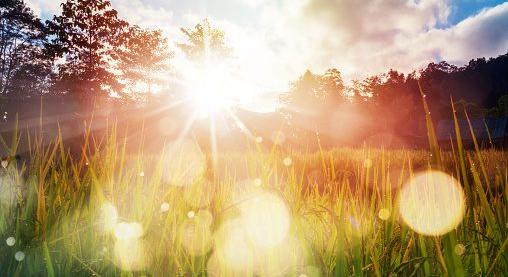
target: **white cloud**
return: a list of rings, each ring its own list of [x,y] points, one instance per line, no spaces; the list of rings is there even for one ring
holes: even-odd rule
[[[128,21],[132,24],[136,24],[148,28],[154,28],[167,30],[170,29],[173,23],[173,12],[162,7],[154,7],[147,3],[149,1],[133,0],[126,1],[124,0],[112,0],[112,4],[113,8],[119,12],[119,16],[124,19]]]
[[[297,69],[302,73],[304,69],[309,68],[320,72],[329,67],[337,67],[349,78],[360,78],[372,74],[380,73],[392,68],[408,72],[423,66],[432,61],[437,61],[442,59],[457,63],[464,63],[473,58],[496,56],[508,52],[508,3],[487,9],[455,25],[442,30],[440,26],[446,25],[451,8],[450,1],[424,0],[419,1],[405,0],[372,1],[368,4],[353,0],[334,1],[326,0],[298,0],[278,7],[267,9],[263,24],[268,31],[272,47],[278,58],[288,64],[290,70]]]
[[[53,17],[51,16],[60,12],[60,6],[63,1],[64,3],[64,0],[24,0],[28,7],[29,7],[39,16],[43,15],[51,17]]]
[[[438,53],[443,59],[458,63],[464,63],[473,58],[480,57],[493,57],[508,52],[508,2],[492,8],[484,10],[478,14],[467,19],[450,28],[443,30],[433,30],[423,35],[417,39],[415,44],[421,46],[422,51]]]

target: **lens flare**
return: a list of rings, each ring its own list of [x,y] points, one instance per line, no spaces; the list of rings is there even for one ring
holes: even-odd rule
[[[289,211],[284,201],[274,194],[267,192],[259,192],[248,197],[242,202],[238,206],[240,210],[242,223],[248,236],[256,246],[269,247],[279,243],[285,238],[289,231],[290,223],[290,216]]]
[[[398,198],[400,215],[405,223],[416,232],[425,235],[437,236],[442,235],[456,228],[461,222],[465,212],[465,195],[458,181],[452,177],[444,173],[436,171],[428,171],[417,175],[404,186],[399,193]]]
[[[20,262],[24,260],[25,258],[25,253],[22,251],[17,251],[14,256],[16,261]]]
[[[466,250],[465,246],[462,244],[458,244],[454,247],[454,251],[456,255],[460,256],[464,255],[464,254]]]
[[[166,202],[163,202],[161,205],[160,209],[161,213],[165,213],[169,211],[170,209],[170,204]]]
[[[287,157],[283,160],[283,164],[287,167],[290,167],[293,163],[293,161],[291,157]]]
[[[140,270],[146,267],[147,260],[146,249],[142,240],[140,239],[143,234],[143,229],[140,223],[127,223],[123,222],[117,224],[114,229],[114,234],[116,239],[114,248],[115,258],[114,260],[115,264],[123,270],[132,271]]]
[[[115,237],[119,240],[136,239],[140,238],[143,234],[143,229],[140,223],[129,223],[121,222],[123,223],[118,223],[115,227],[114,233]]]
[[[254,261],[254,252],[252,246],[249,242],[247,235],[240,220],[234,219],[223,224],[214,236],[215,249],[214,256],[216,256],[216,260],[211,266],[211,270],[217,272],[252,272]],[[223,276],[220,273],[219,276]]]
[[[184,187],[191,185],[199,178],[203,175],[206,167],[206,159],[203,153],[199,147],[195,142],[188,140],[181,140],[172,142],[168,145],[164,154],[163,167],[163,180],[167,183],[173,186]]]
[[[105,202],[101,207],[100,211],[98,224],[99,224],[100,231],[106,233],[111,231],[116,227],[118,219],[118,213],[116,208],[112,203],[108,202]]]
[[[306,253],[300,241],[291,236],[289,236],[278,244],[268,249],[257,249],[256,256],[255,273],[259,276],[297,276],[298,268],[301,268],[305,266]]]
[[[210,229],[210,225],[203,221],[199,220],[186,220],[181,227],[180,232],[180,241],[182,245],[187,251],[190,254],[194,256],[202,256],[206,254],[211,249],[212,245],[212,234]]]
[[[118,240],[115,242],[114,251],[115,257],[114,261],[117,266],[126,271],[135,271],[144,269],[146,266],[146,249],[143,242],[138,239],[129,239],[125,240]]]
[[[16,241],[17,240],[13,237],[10,237],[6,239],[6,244],[11,247],[15,245]]]
[[[300,277],[320,277],[322,276],[321,272],[319,268],[314,266],[307,266],[299,276]]]
[[[373,164],[372,160],[367,158],[367,159],[364,160],[363,165],[364,168],[367,169],[371,168]]]
[[[254,185],[257,187],[261,187],[262,185],[262,180],[259,178],[255,179],[254,180]]]
[[[379,209],[378,215],[379,219],[380,219],[384,221],[388,220],[389,219],[391,214],[390,211],[390,210],[384,208],[380,210]]]

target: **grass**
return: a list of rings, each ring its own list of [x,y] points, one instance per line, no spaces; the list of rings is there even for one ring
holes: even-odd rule
[[[220,153],[215,165],[189,145],[179,148],[168,146],[158,155],[143,153],[127,153],[125,142],[113,127],[102,140],[94,138],[86,130],[81,153],[71,155],[60,137],[47,144],[41,134],[26,137],[31,148],[22,162],[12,162],[0,171],[1,184],[0,237],[0,269],[3,276],[176,276],[232,276],[236,275],[291,276],[500,276],[508,273],[508,207],[508,158],[505,151],[489,149],[464,150],[459,137],[451,151],[440,151],[433,134],[429,134],[431,151],[370,149],[370,148],[322,150],[315,153],[303,153],[275,147],[268,148],[254,142],[246,153]],[[457,228],[441,236],[424,236],[415,232],[400,219],[396,194],[415,174],[427,170],[440,170],[456,178],[463,187],[466,198],[466,209],[463,220]],[[245,195],[262,195],[261,199],[250,211],[256,213],[250,230],[238,229],[236,224],[250,201]],[[5,150],[14,155],[21,137],[15,131],[8,145],[2,138]],[[284,229],[285,212],[281,207],[286,207],[290,221],[289,230]],[[6,244],[9,237],[16,238],[13,247]],[[259,242],[272,242],[269,246],[259,249]],[[282,241],[277,240],[277,234],[286,234]],[[109,222],[115,218],[114,207],[119,219]]]

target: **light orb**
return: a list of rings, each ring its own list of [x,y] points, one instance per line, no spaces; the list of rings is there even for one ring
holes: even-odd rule
[[[454,251],[456,255],[460,256],[464,255],[464,254],[466,250],[465,246],[462,244],[458,244],[454,247]]]
[[[283,161],[284,166],[289,167],[293,164],[292,158],[290,157],[286,157]]]
[[[161,205],[160,210],[163,213],[165,213],[169,211],[170,210],[170,206],[169,203],[165,202],[164,201]]]
[[[378,215],[379,219],[380,219],[384,221],[385,221],[389,219],[391,214],[390,211],[390,210],[384,208],[379,210]]]
[[[132,271],[140,270],[145,268],[147,261],[147,254],[145,246],[141,238],[143,234],[143,228],[141,224],[136,222],[128,223],[122,222],[115,225],[114,235],[116,239],[114,247],[114,263],[123,270]]]
[[[428,171],[416,175],[402,188],[398,195],[399,211],[402,219],[411,229],[420,234],[432,236],[437,236],[445,234],[454,229],[460,224],[465,213],[466,206],[464,193],[458,181],[452,177],[442,172],[436,171]]]
[[[269,247],[277,244],[283,240],[289,232],[290,224],[290,213],[284,201],[277,196],[268,192],[261,192],[250,195],[242,202],[238,204],[240,210],[242,223],[247,235],[256,246],[265,247]]]
[[[99,227],[101,231],[105,233],[113,230],[117,224],[118,218],[118,213],[116,208],[112,203],[108,202],[106,202],[101,206],[99,216]]]
[[[22,251],[17,251],[14,256],[16,261],[20,262],[24,260],[25,258],[25,253]]]
[[[11,247],[15,245],[16,241],[16,239],[15,238],[11,236],[12,237],[7,238],[6,240],[6,244]]]
[[[147,263],[146,247],[142,241],[138,239],[127,239],[125,240],[116,240],[114,247],[114,263],[123,270],[128,271],[136,271],[141,270],[145,268]]]
[[[260,178],[256,178],[255,180],[254,178],[254,186],[259,187],[263,186],[262,185],[262,180]]]
[[[372,160],[367,158],[367,159],[364,160],[363,165],[364,168],[367,169],[371,168],[373,164],[373,161]]]
[[[131,223],[121,222],[116,225],[114,230],[114,234],[117,239],[120,240],[136,239],[140,238],[143,234],[143,229],[140,223],[135,223],[137,222]]]
[[[240,271],[248,269],[253,270],[254,260],[254,251],[252,245],[249,240],[241,221],[237,219],[234,219],[223,224],[214,236],[214,240],[215,250],[214,254],[218,259],[219,265],[228,269],[228,271]]]
[[[290,235],[278,244],[268,249],[256,249],[256,257],[255,271],[258,276],[297,276],[297,269],[306,265],[306,253],[303,246],[300,241]]]

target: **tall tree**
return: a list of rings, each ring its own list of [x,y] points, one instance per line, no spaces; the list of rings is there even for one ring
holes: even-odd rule
[[[62,57],[63,61],[59,66],[56,87],[64,92],[76,93],[82,98],[88,98],[98,96],[104,96],[120,87],[116,77],[112,70],[112,53],[118,43],[120,34],[128,27],[128,23],[118,18],[117,10],[112,9],[110,0],[67,0],[62,6],[62,14],[53,18],[49,25],[54,37],[52,41],[52,53],[58,57]]]
[[[339,104],[343,103],[346,97],[345,92],[345,87],[339,70],[335,69],[329,69],[322,75],[315,74],[308,70],[296,81],[292,83],[289,94],[284,96],[283,101],[290,109],[300,111],[305,111],[316,114],[325,114],[337,108]]]
[[[205,19],[193,28],[181,28],[182,33],[187,37],[187,43],[180,44],[178,45],[187,56],[189,58],[196,61],[201,61],[210,59],[227,57],[231,52],[231,49],[226,46],[225,39],[225,32],[219,29],[212,27],[208,19]]]
[[[45,58],[43,51],[47,33],[44,25],[25,4],[22,0],[2,0],[0,3],[0,93],[5,94],[11,94],[16,92],[20,95],[35,93],[34,90],[39,89],[46,83],[46,79],[50,70],[49,60]]]
[[[163,85],[168,80],[170,67],[169,61],[173,57],[173,53],[170,49],[168,39],[164,37],[161,30],[147,30],[143,29],[138,26],[131,26],[129,30],[120,36],[120,45],[114,55],[114,57],[118,62],[117,66],[120,73],[120,78],[124,86],[125,95],[130,98],[146,100],[151,97],[154,91],[154,87]]]
[[[332,69],[328,69],[325,73],[321,78],[320,90],[325,100],[325,108],[328,110],[337,108],[338,105],[344,102],[346,97],[345,92],[345,86],[340,71],[334,68]]]

